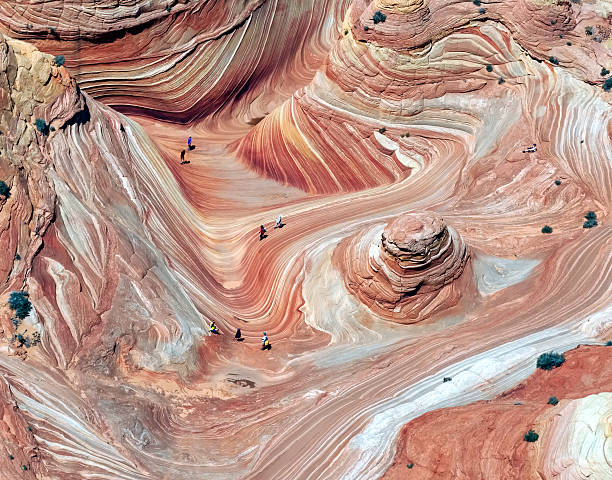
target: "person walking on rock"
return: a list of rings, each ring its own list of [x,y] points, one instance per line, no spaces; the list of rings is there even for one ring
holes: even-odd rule
[[[274,229],[279,228],[281,228],[283,225],[282,220],[282,216],[280,213],[278,217],[276,220],[274,227]]]
[[[183,149],[180,154],[181,162],[179,163],[184,164],[186,163],[185,159],[185,155],[186,151]]]
[[[260,228],[260,241],[265,238],[266,229],[265,229],[263,225],[261,225]]]
[[[269,349],[270,349],[271,346],[270,345],[269,339],[266,332],[263,332],[262,341],[261,339],[262,345],[262,350]]]
[[[192,137],[188,137],[187,143],[189,151],[190,149],[191,151],[191,147]]]
[[[241,341],[242,340],[241,333],[241,329],[239,328],[237,328],[237,330],[235,334],[235,338],[237,341]]]
[[[537,148],[535,143],[534,142],[533,146],[529,147],[525,150],[524,149],[522,153],[533,153],[537,151]]]

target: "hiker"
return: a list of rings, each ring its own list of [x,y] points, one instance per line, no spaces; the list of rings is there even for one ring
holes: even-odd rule
[[[280,213],[278,217],[276,220],[276,222],[273,229],[280,228],[283,226],[282,221],[282,216]]]
[[[242,340],[241,333],[241,329],[239,328],[238,327],[235,334],[235,338],[237,341],[241,341]]]
[[[261,341],[262,343],[262,350],[269,349],[270,347],[270,343],[267,335],[266,332],[263,332],[263,336]]]
[[[214,321],[213,321],[210,326],[210,332],[214,334],[218,334],[220,333],[219,330],[216,325]]]
[[[263,225],[261,225],[260,228],[260,241],[265,238],[266,229],[265,229]]]
[[[180,154],[181,162],[179,163],[183,164],[187,163],[185,161],[185,155],[186,151],[183,149]]]
[[[188,137],[187,144],[189,149],[190,149],[192,140],[192,137]]]
[[[522,153],[533,153],[537,151],[536,145],[534,142],[533,146],[529,147],[525,150],[524,149]]]

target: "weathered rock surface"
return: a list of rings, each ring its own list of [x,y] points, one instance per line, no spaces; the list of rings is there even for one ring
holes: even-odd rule
[[[513,479],[559,478],[566,479],[608,479],[612,460],[610,437],[612,422],[612,392],[608,391],[612,381],[612,364],[608,347],[582,346],[566,354],[566,361],[562,366],[551,371],[538,370],[524,382],[490,401],[430,412],[404,426],[400,435],[397,455],[392,466],[382,478],[395,479],[415,477],[425,479],[482,479],[494,477]],[[540,436],[535,443],[526,442],[523,437],[531,429]],[[560,401],[556,406],[548,403],[551,396]]]
[[[469,256],[466,246],[458,233],[432,212],[404,214],[390,221],[384,229],[381,236],[372,243],[368,234],[363,231],[344,242],[335,255],[335,262],[339,269],[346,270],[345,279],[349,291],[355,295],[374,312],[402,323],[413,323],[426,319],[436,312],[456,305],[461,294],[469,295],[469,282],[462,282],[461,286],[453,284],[462,274]]]

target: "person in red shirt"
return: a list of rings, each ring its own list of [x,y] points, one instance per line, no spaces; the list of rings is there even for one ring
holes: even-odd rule
[[[266,230],[262,224],[260,227],[260,242],[265,236]]]

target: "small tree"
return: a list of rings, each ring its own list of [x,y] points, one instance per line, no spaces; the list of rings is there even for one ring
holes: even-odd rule
[[[493,70],[493,66],[491,65],[487,65],[486,68],[487,72],[492,72]]]
[[[590,36],[591,35],[593,35],[593,28],[592,26],[589,26],[585,27],[585,33]]]
[[[54,57],[54,64],[58,66],[59,67],[63,66],[65,63],[65,57],[62,55],[58,55]]]
[[[602,85],[603,90],[607,92],[611,90],[609,89],[612,89],[612,77],[608,77],[604,82],[603,87]]]
[[[35,125],[38,131],[42,133],[43,135],[47,135],[49,131],[48,125],[47,124],[44,119],[38,118],[35,121]]]
[[[545,225],[546,226],[542,227],[541,232],[545,234],[549,234],[553,232],[552,227]]]
[[[481,1],[479,0],[473,0],[473,4],[477,6],[480,6],[481,5]]]
[[[481,14],[481,15],[486,13],[486,9],[484,8],[480,8],[479,10],[479,14]]]
[[[552,64],[559,65],[559,61],[557,57],[551,56],[550,55],[549,60]]]
[[[378,133],[384,134],[386,132],[386,128],[384,127],[380,128],[378,131],[380,132]]]
[[[524,440],[528,442],[534,442],[538,440],[539,436],[537,433],[530,429],[528,433],[524,435]]]
[[[545,370],[551,370],[560,366],[564,363],[565,359],[564,355],[554,352],[549,352],[540,355],[537,360],[536,367]]]
[[[412,462],[408,464],[407,463],[407,468],[412,469],[414,465]]]
[[[29,294],[24,291],[14,291],[10,294],[8,302],[11,309],[15,310],[16,314],[15,313],[16,317],[22,319],[28,316],[32,308],[32,306],[28,298]]]
[[[609,70],[604,67],[602,67],[600,74],[602,76],[607,76],[610,72],[610,70]]]
[[[8,199],[10,196],[10,189],[7,184],[3,181],[0,180],[0,195],[3,196]]]
[[[376,11],[373,16],[373,20],[375,24],[385,22],[386,18],[386,15],[379,11]]]
[[[553,405],[557,405],[559,401],[558,401],[557,397],[553,396],[550,396],[548,400],[547,404]]]
[[[560,185],[562,184],[561,180],[557,180],[559,179],[555,180],[555,185],[559,186]]]
[[[452,379],[451,377],[444,377],[443,379],[443,383],[449,382],[453,380]]]
[[[503,77],[499,77],[498,80],[498,84],[500,84],[500,85],[504,83],[505,81]]]
[[[608,340],[610,341],[607,341],[605,345],[608,346],[612,346],[612,340]]]

